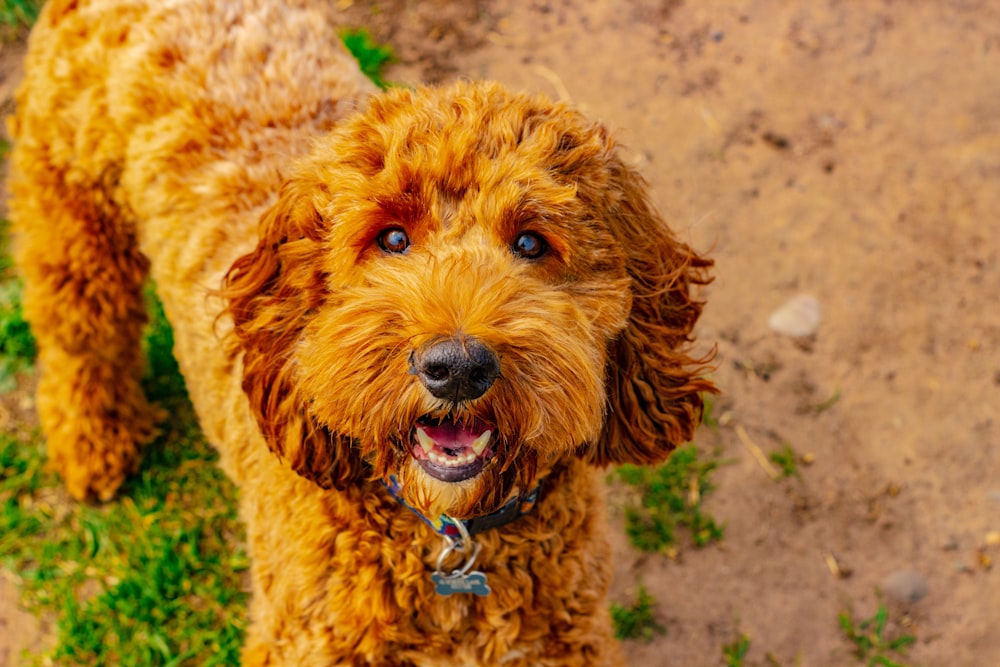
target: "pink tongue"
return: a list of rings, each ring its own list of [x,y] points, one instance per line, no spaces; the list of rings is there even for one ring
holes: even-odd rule
[[[483,431],[477,431],[472,427],[450,423],[437,426],[423,426],[421,427],[427,435],[434,440],[437,445],[443,448],[454,449],[469,447]]]

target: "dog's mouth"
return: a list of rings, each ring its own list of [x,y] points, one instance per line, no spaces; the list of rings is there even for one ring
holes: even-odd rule
[[[477,476],[496,453],[490,446],[495,428],[483,421],[456,422],[449,417],[441,420],[424,417],[417,420],[411,436],[411,454],[425,472],[436,479],[447,482],[459,482]]]

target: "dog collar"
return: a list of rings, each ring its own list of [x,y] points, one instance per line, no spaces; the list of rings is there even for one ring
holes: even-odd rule
[[[435,570],[430,576],[437,595],[470,594],[485,596],[491,593],[486,573],[472,569],[482,546],[473,539],[473,535],[505,525],[531,511],[539,496],[540,483],[526,493],[510,498],[503,506],[493,513],[467,519],[456,519],[443,514],[433,521],[403,499],[400,485],[395,476],[390,476],[383,484],[394,499],[418,516],[445,540],[446,544],[439,555]],[[452,553],[463,555],[464,562],[460,567],[450,570],[445,569],[445,562]]]
[[[444,515],[432,519],[426,516],[403,499],[401,486],[394,475],[390,475],[388,482],[383,479],[383,484],[394,499],[418,516],[437,533],[453,540],[463,539],[463,534],[467,537],[509,524],[516,519],[530,512],[536,503],[540,493],[541,483],[536,484],[529,492],[511,498],[501,507],[492,513],[466,519],[457,519]]]

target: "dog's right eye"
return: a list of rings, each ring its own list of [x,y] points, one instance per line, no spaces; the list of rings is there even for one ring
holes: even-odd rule
[[[377,243],[382,250],[387,253],[398,254],[405,253],[408,249],[410,245],[410,241],[406,233],[402,228],[394,227],[381,231],[377,238]]]

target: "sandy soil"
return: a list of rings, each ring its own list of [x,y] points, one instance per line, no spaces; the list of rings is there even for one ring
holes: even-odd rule
[[[910,665],[972,667],[1000,666],[1000,571],[1000,479],[1000,6],[990,0],[792,2],[788,0],[458,1],[345,1],[345,22],[369,26],[401,54],[388,79],[411,82],[483,77],[569,100],[616,130],[653,187],[655,201],[680,234],[715,257],[718,267],[698,336],[707,345],[718,344],[717,382],[724,392],[714,411],[725,425],[700,433],[699,442],[731,462],[717,471],[709,508],[727,527],[722,545],[683,551],[679,559],[637,554],[622,540],[616,547],[615,599],[628,600],[640,579],[658,602],[657,614],[668,633],[647,644],[626,643],[631,665],[713,666],[722,664],[721,647],[745,630],[753,643],[745,663],[834,667],[857,664],[837,626],[837,614],[850,606],[862,617],[873,614],[881,587],[898,629],[918,638],[904,662]],[[823,315],[816,333],[803,341],[771,331],[768,316],[790,298],[806,293],[817,298]],[[787,444],[813,462],[790,480],[773,480],[751,451],[771,452]],[[903,600],[912,590],[892,594],[890,574],[913,571],[928,593],[916,602]],[[0,638],[19,617],[18,635],[32,640],[0,580]]]

